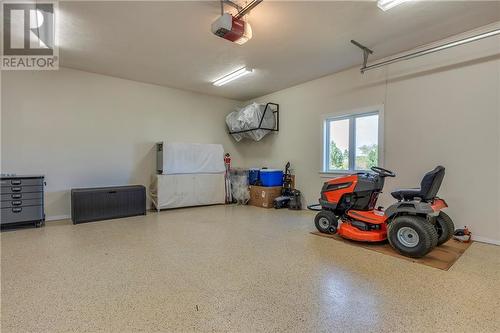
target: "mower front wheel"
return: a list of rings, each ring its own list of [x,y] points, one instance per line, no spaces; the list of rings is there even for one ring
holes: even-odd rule
[[[395,218],[388,226],[388,239],[391,246],[397,251],[403,255],[410,257],[417,258],[423,257],[428,253],[436,246],[438,237],[435,227],[423,217],[410,215],[403,215]]]
[[[318,231],[322,233],[333,234],[337,233],[338,222],[337,218],[333,212],[325,210],[322,210],[316,215],[315,220],[315,225]]]

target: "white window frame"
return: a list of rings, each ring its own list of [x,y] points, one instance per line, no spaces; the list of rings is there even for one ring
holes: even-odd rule
[[[379,105],[377,106],[368,107],[347,111],[322,115],[322,148],[321,161],[322,169],[319,173],[323,176],[328,177],[334,174],[348,174],[367,170],[355,170],[355,144],[356,132],[355,119],[360,117],[378,114],[378,166],[384,167],[384,105]],[[329,126],[330,121],[341,120],[345,119],[349,119],[349,170],[331,170],[328,168],[329,160]]]

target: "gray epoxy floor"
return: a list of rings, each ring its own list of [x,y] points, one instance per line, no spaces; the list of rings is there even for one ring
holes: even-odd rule
[[[10,231],[1,233],[1,306],[2,332],[343,332],[500,332],[500,247],[475,242],[449,271],[443,271],[309,234],[314,228],[311,213],[235,206],[213,206],[150,213],[146,216],[75,225],[68,221],[48,222],[45,228]]]

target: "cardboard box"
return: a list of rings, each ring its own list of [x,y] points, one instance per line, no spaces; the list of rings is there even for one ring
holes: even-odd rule
[[[250,186],[250,198],[249,205],[266,208],[273,208],[273,202],[275,198],[281,195],[282,188],[281,186],[273,187]]]

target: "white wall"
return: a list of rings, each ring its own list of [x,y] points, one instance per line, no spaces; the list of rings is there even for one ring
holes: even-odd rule
[[[280,132],[271,134],[260,142],[248,142],[239,146],[239,151],[245,157],[246,167],[258,166],[281,167],[290,160],[297,176],[297,188],[303,191],[307,203],[317,203],[321,186],[326,179],[320,177],[322,130],[321,115],[383,104],[385,111],[385,167],[398,173],[396,179],[388,179],[381,203],[386,206],[393,201],[389,194],[395,187],[417,187],[424,173],[439,164],[444,165],[447,173],[439,195],[446,199],[450,206],[448,211],[458,226],[468,225],[479,239],[500,243],[500,148],[499,123],[500,104],[499,100],[500,38],[492,38],[365,73],[361,76],[358,67],[258,98],[262,102],[275,102],[280,104]]]
[[[2,72],[1,153],[1,172],[24,174],[44,174],[46,178],[46,216],[51,217],[67,216],[70,212],[70,189],[76,187],[134,184],[149,185],[151,176],[155,171],[156,156],[154,150],[155,142],[164,140],[179,142],[220,143],[231,153],[236,164],[241,163],[241,158],[225,131],[225,117],[239,102],[168,88],[67,69],[57,71],[28,71]]]
[[[500,242],[500,79],[500,38],[492,38],[362,74],[355,68],[289,88],[257,99],[279,103],[281,108],[281,129],[258,142],[234,144],[225,132],[224,117],[239,102],[68,69],[49,72],[2,72],[1,155],[1,172],[41,173],[47,176],[46,212],[49,217],[68,215],[70,206],[69,189],[75,187],[128,184],[148,184],[155,167],[154,142],[161,140],[196,142],[219,142],[232,154],[235,165],[282,167],[290,160],[297,176],[297,187],[302,190],[308,204],[316,202],[324,179],[319,174],[321,167],[321,115],[381,104],[385,106],[385,166],[398,174],[398,178],[389,180],[381,200],[387,206],[392,200],[388,193],[397,186],[416,186],[424,173],[439,163],[447,167],[447,173],[440,193],[450,204],[449,211],[458,226],[468,225],[479,239]]]

